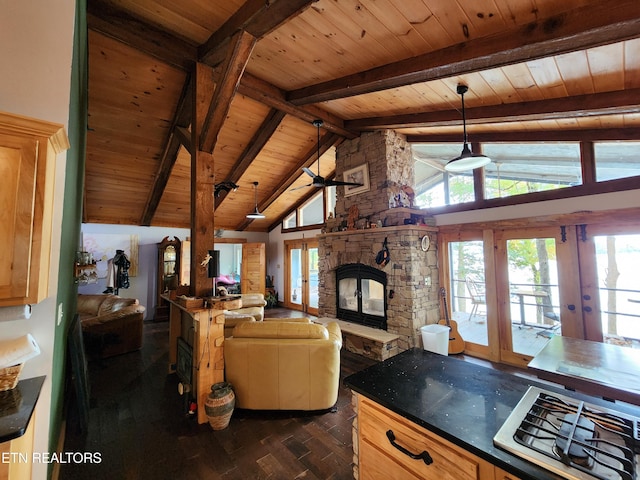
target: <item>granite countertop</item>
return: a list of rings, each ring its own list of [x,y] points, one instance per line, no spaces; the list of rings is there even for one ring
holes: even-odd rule
[[[46,376],[41,376],[24,380],[20,380],[14,389],[0,392],[0,442],[4,442],[9,441],[24,435],[28,426],[34,410],[43,384]]]
[[[640,417],[640,408],[618,403],[614,406],[605,400],[580,394],[472,363],[459,358],[440,355],[414,348],[345,378],[345,384],[354,391],[376,402],[464,449],[525,480],[556,480],[560,477],[529,462],[523,460],[493,445],[493,437],[497,432],[528,388],[532,385],[600,405],[621,410]]]

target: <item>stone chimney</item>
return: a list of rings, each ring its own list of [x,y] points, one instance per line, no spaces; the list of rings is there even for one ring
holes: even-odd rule
[[[338,147],[336,155],[336,179],[343,180],[345,172],[366,165],[369,177],[364,179],[365,187],[357,187],[358,193],[348,195],[344,187],[338,187],[335,218],[327,222],[326,232],[319,237],[319,291],[319,316],[336,318],[336,268],[345,264],[363,264],[383,270],[387,276],[387,331],[399,336],[398,346],[401,351],[420,345],[420,327],[429,323],[436,323],[440,318],[440,306],[436,250],[437,230],[424,212],[413,207],[412,189],[414,174],[411,149],[404,136],[390,130],[363,133],[359,138],[345,141]],[[391,261],[384,267],[376,263],[376,255],[381,249],[386,237]],[[425,235],[429,237],[430,247],[424,252],[422,239]]]

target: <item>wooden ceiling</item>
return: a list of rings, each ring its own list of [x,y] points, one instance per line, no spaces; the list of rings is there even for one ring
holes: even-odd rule
[[[310,182],[301,169],[305,165],[317,172],[317,131],[311,122],[318,117],[325,122],[321,130],[321,175],[333,175],[335,145],[374,129],[392,128],[406,135],[409,141],[462,141],[460,99],[455,90],[459,82],[470,86],[465,101],[470,141],[507,141],[546,139],[640,139],[640,2],[633,0],[238,0],[92,0],[88,2],[88,132],[84,203],[84,222],[190,228],[190,165],[191,77],[197,62],[214,67],[213,84],[228,89],[221,123],[212,138],[215,181],[233,180],[240,188],[216,199],[215,227],[230,230],[266,231],[279,224],[289,209],[318,191],[313,187],[294,189]],[[256,41],[237,84],[225,84],[227,59],[240,30]],[[254,209],[254,187],[257,180],[257,205],[267,218],[249,221],[244,216]]]

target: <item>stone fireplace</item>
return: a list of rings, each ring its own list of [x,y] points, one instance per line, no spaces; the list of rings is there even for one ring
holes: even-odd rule
[[[390,130],[367,133],[358,138],[344,142],[337,148],[336,175],[341,180],[344,171],[366,163],[369,171],[369,190],[345,197],[343,188],[339,186],[334,219],[327,221],[326,230],[319,238],[319,316],[353,322],[345,312],[338,295],[338,271],[350,266],[371,272],[378,272],[386,284],[382,290],[375,286],[366,293],[370,299],[365,310],[385,309],[384,321],[375,327],[384,329],[396,339],[390,352],[371,353],[372,358],[381,359],[413,347],[420,347],[420,326],[436,322],[441,318],[438,278],[436,245],[437,229],[423,211],[411,206],[411,191],[405,187],[413,184],[413,161],[409,146],[403,136]],[[354,310],[354,305],[362,304],[363,289],[353,283],[344,285],[353,291],[342,299],[342,304],[349,304],[348,310]],[[389,262],[380,264],[375,260],[385,243],[389,252]],[[428,250],[423,249],[425,235],[430,239]],[[372,349],[358,349],[357,353],[369,354]],[[364,321],[364,325],[371,326],[371,322]]]

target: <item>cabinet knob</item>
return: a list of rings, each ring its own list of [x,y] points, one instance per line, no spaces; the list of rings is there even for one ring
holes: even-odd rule
[[[434,463],[432,458],[427,451],[422,451],[421,453],[417,454],[411,452],[404,447],[395,442],[395,436],[392,430],[389,430],[385,433],[388,439],[392,446],[411,458],[417,460],[422,460],[427,465]]]

